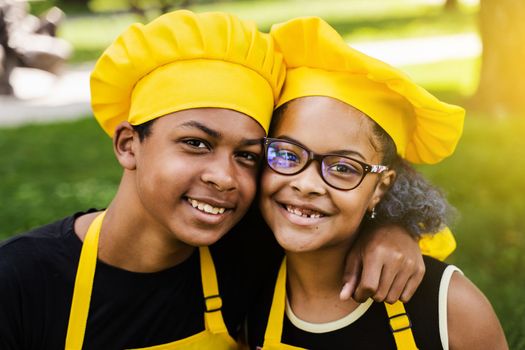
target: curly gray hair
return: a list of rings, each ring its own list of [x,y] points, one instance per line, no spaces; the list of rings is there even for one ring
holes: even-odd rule
[[[379,125],[374,122],[374,133],[383,153],[383,162],[396,172],[396,179],[391,187],[376,207],[376,219],[367,218],[365,225],[370,226],[393,224],[397,224],[403,227],[416,236],[426,233],[435,233],[451,223],[456,214],[456,210],[449,204],[441,190],[432,184],[419,173],[407,162],[397,155],[395,144],[391,138]]]

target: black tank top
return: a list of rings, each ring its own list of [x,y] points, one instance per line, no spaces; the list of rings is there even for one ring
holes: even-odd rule
[[[390,328],[387,314],[383,303],[374,302],[363,315],[346,327],[324,333],[314,333],[303,330],[295,326],[286,315],[283,324],[282,342],[291,345],[311,349],[396,349],[396,345]],[[443,349],[440,338],[439,319],[439,293],[440,283],[444,272],[448,265],[429,257],[424,257],[426,272],[421,284],[409,303],[404,305],[412,323],[412,328],[415,340],[419,349]],[[250,314],[248,325],[248,337],[250,348],[254,349],[262,345],[273,294],[273,285],[263,293],[261,300]]]

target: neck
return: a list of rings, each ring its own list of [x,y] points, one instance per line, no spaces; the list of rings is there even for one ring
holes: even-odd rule
[[[98,258],[108,264],[129,271],[145,273],[161,271],[181,263],[191,255],[195,248],[176,239],[173,234],[163,227],[151,223],[155,222],[143,208],[129,203],[140,203],[139,199],[131,193],[124,191],[121,183],[119,190],[107,209],[100,233],[99,241]],[[82,216],[75,225],[75,231],[83,241],[87,228],[96,215]]]
[[[328,248],[318,251],[302,253],[287,252],[287,294],[290,305],[295,315],[305,321],[316,323],[330,322],[344,317],[356,308],[359,304],[352,300],[346,301],[341,301],[339,295],[342,287],[345,261],[348,245]]]

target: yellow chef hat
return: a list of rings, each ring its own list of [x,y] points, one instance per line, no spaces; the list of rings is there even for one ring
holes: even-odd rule
[[[273,26],[270,33],[283,54],[287,69],[285,85],[277,105],[281,105],[296,98],[308,96],[326,96],[338,99],[358,109],[373,119],[393,138],[400,156],[413,163],[436,163],[453,153],[462,132],[465,111],[460,107],[441,102],[427,91],[413,82],[399,70],[383,62],[368,56],[348,46],[338,33],[322,19],[314,17],[295,19]]]
[[[179,110],[209,107],[231,109],[253,117],[267,132],[275,101],[279,94],[284,79],[285,71],[281,55],[275,51],[273,40],[269,35],[258,31],[255,24],[241,20],[230,14],[215,12],[196,14],[186,10],[180,10],[163,15],[146,25],[134,24],[127,29],[107,48],[98,61],[91,75],[91,103],[95,117],[105,131],[111,136],[119,122],[127,120],[134,126]]]

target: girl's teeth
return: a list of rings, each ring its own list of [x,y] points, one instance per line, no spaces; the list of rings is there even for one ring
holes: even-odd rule
[[[287,211],[298,216],[309,218],[320,218],[322,214],[318,213],[314,213],[308,214],[301,211],[301,210],[290,205],[287,205],[286,207]]]

